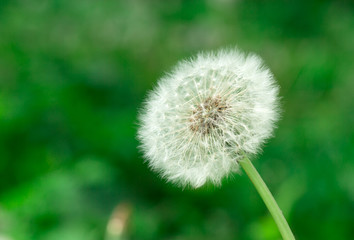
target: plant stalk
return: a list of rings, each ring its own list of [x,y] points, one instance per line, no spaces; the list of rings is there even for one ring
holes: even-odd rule
[[[251,180],[268,209],[277,225],[280,232],[284,240],[296,240],[283,214],[271,193],[259,174],[249,159],[245,155],[244,159],[239,161],[240,164],[247,174]]]

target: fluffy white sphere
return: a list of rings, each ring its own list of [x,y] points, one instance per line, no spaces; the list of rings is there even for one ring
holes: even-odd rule
[[[190,185],[196,188],[202,186],[207,180],[219,185],[222,178],[230,173],[238,170],[238,161],[246,154],[256,154],[264,140],[270,137],[274,127],[274,123],[278,118],[277,110],[278,106],[278,88],[272,74],[263,64],[261,59],[255,55],[245,55],[237,50],[222,50],[217,52],[201,53],[191,60],[180,62],[171,73],[160,79],[157,86],[150,94],[140,115],[140,127],[138,133],[142,148],[151,168],[159,173],[168,180],[183,186]]]

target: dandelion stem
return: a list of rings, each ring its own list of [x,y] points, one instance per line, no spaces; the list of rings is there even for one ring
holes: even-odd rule
[[[240,164],[243,168],[251,180],[264,202],[273,217],[274,220],[277,225],[280,232],[284,240],[296,240],[283,214],[271,193],[263,180],[249,159],[245,156],[243,160],[239,161]]]

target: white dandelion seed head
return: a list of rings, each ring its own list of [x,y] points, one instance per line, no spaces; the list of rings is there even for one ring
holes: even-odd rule
[[[278,117],[278,88],[271,72],[263,64],[262,60],[256,55],[246,55],[237,50],[222,50],[217,52],[207,53],[201,53],[191,60],[180,62],[171,73],[160,79],[157,86],[150,94],[140,115],[140,127],[138,133],[142,148],[151,168],[159,173],[168,180],[183,186],[189,185],[196,188],[202,186],[207,180],[219,185],[222,178],[238,170],[238,161],[246,154],[256,154],[264,141],[272,135],[274,124]]]

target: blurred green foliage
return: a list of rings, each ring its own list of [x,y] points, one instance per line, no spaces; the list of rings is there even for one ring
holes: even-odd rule
[[[138,143],[136,139],[137,113],[146,93],[166,71],[182,58],[189,57],[199,51],[237,45],[241,49],[258,53],[273,71],[281,86],[283,117],[273,139],[265,146],[264,151],[254,162],[277,199],[298,239],[308,240],[321,239],[354,239],[354,13],[353,1],[243,1],[221,0],[196,1],[92,0],[32,0],[0,0],[0,239],[15,240],[33,239],[37,240],[93,240],[105,238],[116,206],[130,206],[131,210],[125,212],[128,223],[124,227],[124,239],[169,239],[173,240],[210,239],[281,239],[276,226],[248,178],[243,175],[226,179],[220,188],[209,186],[197,190],[181,189],[166,183],[148,169],[137,149]]]

